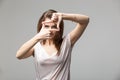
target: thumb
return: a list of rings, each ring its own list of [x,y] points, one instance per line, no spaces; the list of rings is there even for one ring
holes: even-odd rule
[[[42,22],[42,26],[41,30],[45,28],[45,24],[43,23]]]

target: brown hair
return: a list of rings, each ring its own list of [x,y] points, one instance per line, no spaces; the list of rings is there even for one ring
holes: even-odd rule
[[[63,20],[62,19],[59,26],[60,28],[60,30],[56,32],[55,36],[53,40],[54,43],[56,48],[57,48],[58,52],[60,49],[60,47],[63,39],[62,36],[63,36],[64,24]],[[37,29],[37,33],[41,30],[42,26],[42,22],[46,19],[44,18],[47,18],[51,19],[53,13],[57,13],[57,11],[50,9],[49,10],[44,12],[38,22]],[[44,45],[45,41],[45,39],[43,42]]]

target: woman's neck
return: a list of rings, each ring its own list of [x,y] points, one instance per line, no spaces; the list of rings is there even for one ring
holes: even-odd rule
[[[49,39],[48,38],[45,42],[45,45],[54,45],[54,44],[53,40]]]

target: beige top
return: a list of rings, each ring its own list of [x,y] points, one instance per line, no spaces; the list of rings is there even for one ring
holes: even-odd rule
[[[63,40],[59,53],[60,51],[60,55],[59,56],[54,53],[53,55],[49,56],[41,45],[39,41],[34,47],[34,49],[35,53],[34,51],[35,57],[34,56],[35,60],[36,74],[36,80],[70,80],[70,71],[71,57],[71,53],[72,49],[71,45],[70,38],[69,34],[63,38]]]

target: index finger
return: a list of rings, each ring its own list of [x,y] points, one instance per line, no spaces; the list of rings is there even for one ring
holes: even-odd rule
[[[40,29],[44,29],[45,28],[45,24],[42,23],[42,28]]]
[[[42,24],[49,23],[53,22],[53,20],[48,20],[50,21],[46,21],[42,22]]]
[[[49,29],[49,31],[59,31],[61,29]]]
[[[60,23],[62,19],[62,17],[60,15],[57,23],[57,27],[59,30]]]

